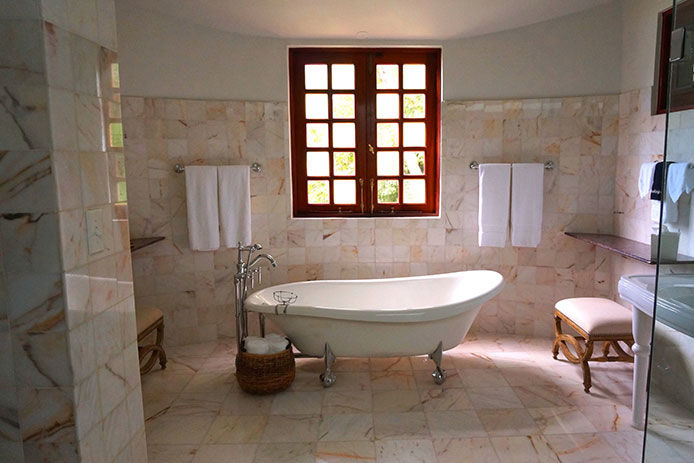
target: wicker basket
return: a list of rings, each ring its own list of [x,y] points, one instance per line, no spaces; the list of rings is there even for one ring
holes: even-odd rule
[[[241,350],[236,356],[236,377],[241,389],[248,393],[261,395],[277,393],[288,388],[295,378],[295,362],[291,344],[284,351],[274,354],[251,354]]]

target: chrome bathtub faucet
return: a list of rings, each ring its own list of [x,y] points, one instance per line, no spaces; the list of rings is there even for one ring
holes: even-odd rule
[[[249,288],[253,289],[257,278],[258,284],[262,283],[262,269],[259,265],[263,260],[267,261],[273,268],[278,266],[277,262],[270,254],[264,253],[253,255],[262,249],[261,245],[257,243],[249,246],[242,246],[240,242],[237,245],[237,261],[236,266],[237,270],[234,279],[235,287],[236,327],[237,345],[240,350],[242,341],[248,335],[248,324],[247,313],[244,304]],[[260,331],[261,336],[264,336],[264,316],[259,313]]]

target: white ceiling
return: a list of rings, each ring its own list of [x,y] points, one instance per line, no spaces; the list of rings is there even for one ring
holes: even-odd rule
[[[442,40],[486,34],[515,28],[559,17],[609,3],[613,0],[155,0],[118,0],[119,6],[142,8],[213,28],[244,35],[292,39],[355,39],[359,31],[366,31],[369,39]]]

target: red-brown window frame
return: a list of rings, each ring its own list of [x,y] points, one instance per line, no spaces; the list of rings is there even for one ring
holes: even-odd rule
[[[296,47],[288,50],[292,189],[292,209],[294,217],[410,217],[435,216],[439,215],[440,177],[441,85],[441,48],[316,48]],[[355,63],[355,91],[356,157],[357,200],[355,205],[326,205],[308,204],[306,161],[306,136],[304,64],[329,64],[348,63]],[[402,93],[426,93],[425,123],[426,127],[425,171],[423,176],[404,176],[402,170],[402,153],[407,150],[415,151],[421,148],[402,147],[402,129],[399,133],[399,147],[392,149],[400,152],[400,175],[391,177],[398,178],[400,197],[403,193],[403,178],[424,178],[427,186],[425,204],[379,204],[376,199],[376,156],[369,151],[369,146],[376,147],[376,116],[375,112],[376,84],[375,72],[376,64],[399,64],[401,72],[403,64],[426,64],[426,91],[402,89],[402,71],[399,75],[400,83],[398,90],[379,90],[379,92],[399,93],[401,104],[399,123],[422,121],[422,119],[403,119],[402,108]],[[328,100],[331,105],[333,91],[329,89],[315,92],[328,94]]]
[[[673,69],[670,62],[671,34],[673,30],[694,22],[694,2],[688,1],[678,4],[676,23],[673,28],[673,9],[669,8],[660,12],[660,35],[657,66],[658,72],[656,95],[656,107],[655,114],[666,114],[668,107],[668,94],[670,91],[670,112],[674,112],[694,109],[694,90],[677,90],[674,85],[670,88],[670,75]]]

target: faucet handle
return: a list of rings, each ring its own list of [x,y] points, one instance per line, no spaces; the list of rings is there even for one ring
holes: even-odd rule
[[[258,251],[262,249],[262,245],[258,243],[255,244],[251,246],[251,248],[254,251]]]

